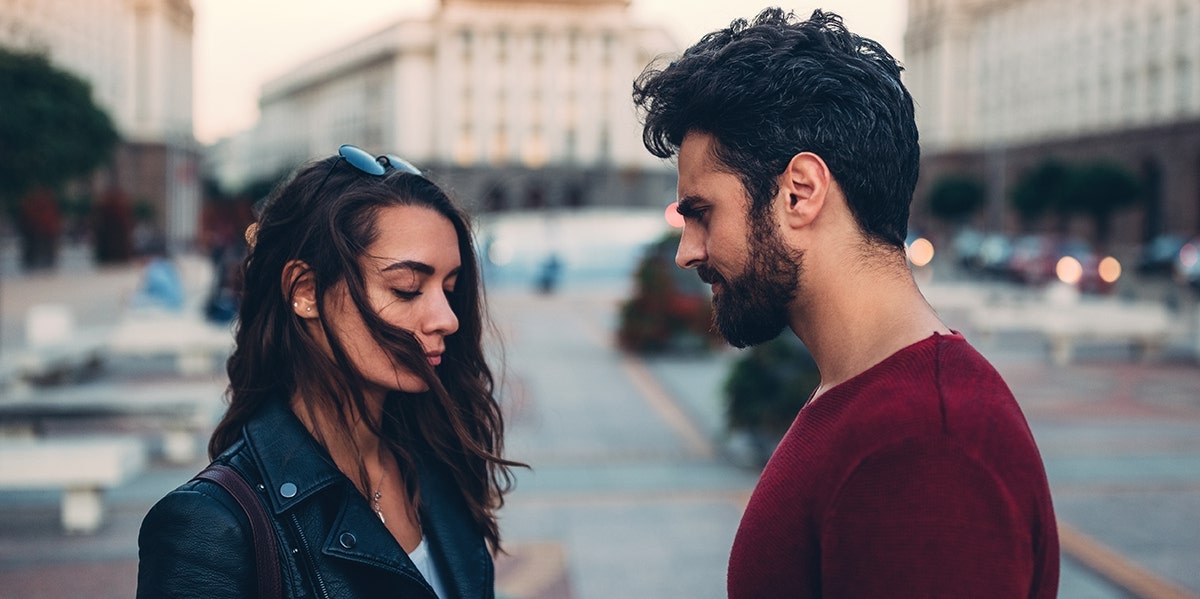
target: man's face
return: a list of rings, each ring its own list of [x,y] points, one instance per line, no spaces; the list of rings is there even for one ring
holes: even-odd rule
[[[739,178],[719,168],[711,151],[714,140],[709,134],[691,133],[682,142],[678,158],[679,182],[679,213],[684,216],[685,225],[676,260],[681,268],[696,268],[701,279],[712,286],[715,324],[719,333],[736,348],[754,345],[773,339],[787,326],[790,306],[797,293],[802,254],[789,251],[781,238],[776,220],[770,209],[755,218],[749,215],[750,201]]]

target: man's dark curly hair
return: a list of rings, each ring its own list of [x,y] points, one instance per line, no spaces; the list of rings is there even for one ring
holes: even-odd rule
[[[644,114],[643,141],[649,152],[664,159],[674,155],[688,132],[701,132],[714,136],[715,160],[740,177],[751,200],[751,216],[762,216],[778,190],[777,180],[795,154],[807,151],[821,156],[844,193],[857,222],[869,240],[902,248],[907,232],[908,213],[919,169],[919,150],[912,98],[901,82],[901,66],[879,43],[849,32],[838,15],[816,9],[808,20],[799,21],[793,13],[768,7],[751,22],[738,18],[727,28],[711,32],[662,69],[653,63],[634,81],[633,102]]]

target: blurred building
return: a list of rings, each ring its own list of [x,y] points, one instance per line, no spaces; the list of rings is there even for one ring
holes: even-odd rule
[[[147,203],[153,208],[155,228],[176,246],[191,243],[196,237],[199,209],[198,148],[193,136],[192,81],[193,14],[190,0],[3,0],[0,4],[0,45],[45,54],[54,64],[90,82],[95,102],[110,115],[122,139],[117,149],[110,178],[134,201]]]
[[[371,151],[397,153],[451,184],[464,202],[492,210],[552,206],[666,203],[674,194],[673,171],[644,151],[631,99],[632,81],[653,58],[677,49],[664,29],[634,24],[627,0],[443,0],[431,18],[402,20],[368,36],[306,62],[262,87],[259,122],[254,130],[216,145],[210,158],[223,185],[234,188],[257,178],[271,177],[309,159],[333,153],[341,143],[353,143]]]
[[[1147,192],[1142,205],[1118,220],[1114,233],[1118,241],[1136,242],[1163,232],[1191,233],[1200,230],[1200,2],[1187,0],[910,0],[905,45],[906,83],[916,102],[923,157],[915,209],[931,183],[947,173],[972,173],[988,183],[990,197],[987,226],[1012,227],[1015,218],[1008,209],[1008,188],[1026,171],[1051,157],[1070,162],[1104,160],[1119,163],[1141,178]]]

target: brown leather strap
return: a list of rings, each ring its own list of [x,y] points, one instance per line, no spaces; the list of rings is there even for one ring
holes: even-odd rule
[[[194,478],[208,480],[217,484],[229,492],[245,512],[250,522],[252,538],[255,550],[255,559],[258,576],[258,596],[267,599],[282,598],[281,566],[277,549],[277,539],[263,503],[243,477],[231,467],[223,464],[212,464]]]

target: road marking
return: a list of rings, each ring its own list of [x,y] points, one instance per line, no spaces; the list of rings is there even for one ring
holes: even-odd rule
[[[675,432],[683,441],[689,454],[697,458],[712,459],[718,454],[711,441],[699,429],[673,398],[650,373],[642,360],[624,354],[621,359],[621,365],[634,385],[651,406]]]
[[[1124,589],[1139,599],[1200,599],[1200,596],[1160,577],[1078,530],[1060,521],[1058,525],[1059,539],[1062,550],[1101,576]]]

